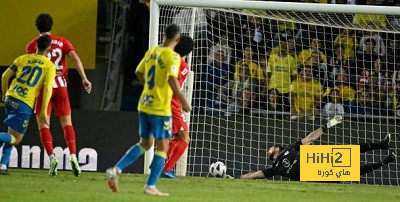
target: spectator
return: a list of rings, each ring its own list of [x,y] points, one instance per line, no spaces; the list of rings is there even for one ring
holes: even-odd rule
[[[383,87],[383,85],[381,85],[379,77],[379,73],[376,71],[372,71],[369,76],[367,84],[364,85],[359,88],[358,91],[361,92],[365,91],[369,92],[374,96],[371,98],[375,98],[373,100],[377,102],[374,104],[380,105],[383,103],[381,102],[384,98],[385,97],[385,93]]]
[[[289,47],[287,41],[281,39],[280,44],[280,51],[276,54],[271,55],[267,63],[267,68],[266,72],[267,84],[268,89],[271,90],[276,89],[278,93],[278,100],[280,104],[286,105],[290,105],[289,97],[290,87],[292,79],[296,74],[297,76],[296,63],[295,58],[288,53]]]
[[[330,58],[330,60],[328,68],[329,75],[329,79],[333,81],[334,80],[341,69],[344,69],[348,72],[356,72],[353,64],[353,60],[349,59],[345,59],[343,56],[344,52],[344,50],[342,46],[336,46],[334,52],[334,56]]]
[[[363,115],[380,115],[380,111],[378,108],[374,106],[373,99],[371,95],[371,92],[365,91],[359,93],[357,105],[356,106],[352,106],[350,111],[353,113]]]
[[[280,35],[279,41],[284,40],[282,41],[286,41],[288,48],[288,54],[294,57],[295,59],[297,56],[296,49],[296,45],[295,38],[289,33],[285,33]],[[277,54],[277,53],[281,51],[281,46],[278,45],[273,48],[272,49],[269,53],[269,55]]]
[[[362,52],[366,50],[366,41],[369,41],[371,38],[373,41],[374,47],[373,49],[374,53],[379,54],[377,55],[384,56],[382,55],[386,54],[386,47],[383,39],[378,33],[374,32],[364,32],[364,34],[363,36],[360,40],[360,47],[359,52]]]
[[[219,38],[219,42],[211,47],[210,50],[208,57],[207,64],[209,64],[213,62],[214,60],[214,56],[216,51],[222,51],[222,52],[224,55],[225,60],[223,62],[226,64],[230,64],[230,61],[232,53],[232,49],[229,45],[227,38],[227,34],[226,36],[225,34],[220,37]]]
[[[348,74],[344,69],[342,69],[337,76],[335,82],[330,85],[331,86],[326,89],[324,96],[330,95],[331,91],[334,90],[338,90],[339,94],[341,98],[345,108],[345,112],[347,112],[351,109],[348,108],[353,105],[354,105],[356,91],[354,89],[349,83],[349,79]]]
[[[320,53],[316,51],[314,51],[311,56],[310,60],[311,62],[311,66],[310,66],[312,70],[313,78],[317,80],[324,86],[327,84],[328,75],[327,70],[327,66],[325,62],[324,64],[322,60],[320,57]]]
[[[358,85],[362,87],[372,88],[376,88],[373,90],[380,90],[389,87],[391,87],[391,76],[387,70],[382,69],[383,64],[382,64],[380,59],[379,58],[374,61],[373,65],[373,69],[363,69],[360,80],[359,79]]]
[[[273,89],[269,92],[268,97],[268,103],[267,110],[271,111],[284,112],[289,112],[290,110],[290,104],[286,104],[281,102],[279,102],[279,92],[275,89]]]
[[[219,97],[221,88],[224,84],[228,82],[230,76],[228,75],[230,74],[229,65],[223,62],[225,60],[224,55],[222,51],[216,51],[214,57],[214,62],[208,65],[207,69],[206,82],[206,89],[208,93],[207,95],[208,101],[207,105],[210,107],[214,106],[215,102]]]
[[[326,114],[330,117],[336,115],[343,115],[344,113],[344,108],[341,97],[340,96],[340,92],[337,90],[333,90],[330,96],[329,102],[325,104],[323,111]]]
[[[386,65],[382,63],[380,58],[378,57],[373,61],[372,66],[371,68],[363,68],[361,78],[359,82],[359,85],[363,87],[370,88],[372,93],[378,90],[383,90],[387,85],[391,86],[391,82],[389,78],[391,78],[391,77],[386,69]]]
[[[313,78],[312,73],[312,69],[308,68],[304,68],[301,72],[300,77],[291,84],[291,96],[293,105],[291,107],[293,113],[300,114],[313,114],[316,109],[316,106],[321,106],[315,103],[320,101],[323,94],[323,87],[318,81]],[[297,118],[296,116],[291,118]]]
[[[277,14],[282,18],[280,19],[286,19],[284,20],[270,20],[270,22],[271,34],[273,37],[272,43],[272,47],[274,47],[279,46],[282,35],[287,34],[293,36],[296,31],[296,22],[289,19],[291,18],[282,13]]]
[[[318,52],[319,54],[319,56],[323,63],[327,64],[327,59],[325,54],[321,51],[320,50],[321,46],[320,42],[318,38],[313,38],[311,42],[311,44],[310,49],[306,49],[301,51],[298,56],[297,60],[300,65],[307,65],[311,66],[311,56],[313,52]]]
[[[251,78],[250,71],[249,67],[244,63],[240,69],[240,73],[237,79],[236,78],[233,82],[229,82],[225,84],[221,93],[222,97],[220,98],[228,104],[227,111],[235,111],[237,112],[248,107],[251,102],[252,98],[252,94],[254,86],[254,83],[256,83],[256,80]]]
[[[235,66],[235,70],[234,79],[238,79],[239,77],[241,67],[244,65],[248,66],[250,70],[250,76],[258,81],[259,84],[261,84],[265,82],[265,78],[264,75],[263,70],[253,59],[254,53],[251,47],[249,46],[245,48],[244,53],[244,59],[241,60],[237,62]]]
[[[335,38],[334,42],[334,46],[342,46],[344,49],[343,58],[346,59],[350,59],[348,58],[355,59],[357,41],[356,37],[353,36],[352,31],[351,31],[348,29],[342,29],[342,30],[339,35]]]
[[[356,79],[352,79],[353,81],[357,81],[358,79],[357,78],[361,76],[361,80],[363,76],[364,77],[367,77],[366,73],[372,69],[374,69],[374,61],[378,59],[379,57],[373,50],[375,45],[375,41],[371,38],[368,38],[363,44],[363,50],[357,54],[357,65],[358,67],[355,72],[350,72],[351,75],[357,77]]]

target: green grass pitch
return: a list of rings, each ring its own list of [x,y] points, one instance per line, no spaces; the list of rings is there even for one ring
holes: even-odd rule
[[[75,178],[71,172],[59,172],[57,177],[53,178],[49,177],[46,170],[34,170],[10,169],[10,175],[0,175],[0,201],[79,201],[109,201],[113,202],[122,201],[172,201],[176,202],[195,201],[238,201],[242,202],[265,201],[349,201],[353,202],[358,201],[400,201],[400,187],[396,186],[381,186],[350,184],[334,184],[314,183],[288,182],[261,180],[249,180],[190,177],[186,177],[177,179],[161,179],[157,185],[162,190],[170,193],[170,196],[161,198],[143,194],[143,189],[146,179],[146,175],[126,174],[122,174],[120,180],[119,193],[111,193],[106,184],[106,178],[104,173],[92,172],[84,172],[81,177]]]

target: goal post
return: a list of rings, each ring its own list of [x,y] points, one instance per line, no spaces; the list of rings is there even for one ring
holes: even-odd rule
[[[387,133],[396,134],[400,129],[397,122],[400,115],[400,42],[400,7],[273,2],[267,1],[211,0],[192,1],[184,0],[151,0],[150,37],[150,47],[160,44],[162,31],[167,24],[175,23],[182,27],[182,32],[194,38],[195,42],[194,52],[187,58],[191,71],[184,89],[187,98],[192,100],[193,111],[186,115],[189,125],[191,140],[189,147],[176,166],[176,173],[180,176],[208,176],[208,166],[217,161],[223,161],[227,166],[227,173],[235,176],[248,172],[264,169],[267,165],[266,150],[276,142],[285,146],[296,140],[303,138],[310,132],[318,127],[328,118],[340,113],[346,118],[344,123],[330,130],[318,140],[315,144],[355,144],[380,141]],[[361,178],[361,183],[374,184],[392,184],[399,185],[399,175],[400,167],[398,158],[394,163],[377,170]],[[361,155],[361,163],[375,163],[381,161],[390,151],[372,151]],[[148,173],[154,150],[146,153],[144,172]],[[276,73],[283,61],[290,61],[284,64],[291,70],[280,74]],[[399,142],[398,137],[393,135],[392,151],[398,151]],[[308,86],[310,81],[316,81],[319,85]]]
[[[159,22],[160,10],[159,5],[155,2],[151,2],[150,12],[151,10],[150,25],[149,48],[153,47],[159,44],[160,39],[159,26]],[[193,90],[193,85],[194,75],[193,71],[189,71],[188,75],[187,80],[183,88],[184,94],[188,101],[191,103]],[[180,159],[177,163],[176,168],[176,176],[185,176],[187,168],[187,148],[186,150]],[[151,163],[154,156],[154,144],[153,147],[148,150],[145,154],[144,171],[145,174],[149,174],[150,170],[149,168]],[[195,22],[196,12],[196,8],[192,8],[191,15],[183,16],[190,19],[190,27],[188,35],[193,38],[194,34]],[[190,112],[184,112],[185,119],[190,126]],[[187,63],[190,67],[192,63],[192,52],[187,57]]]

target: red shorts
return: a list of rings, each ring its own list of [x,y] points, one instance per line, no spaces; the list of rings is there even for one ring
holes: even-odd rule
[[[178,133],[180,131],[189,131],[189,129],[188,124],[187,124],[183,114],[181,110],[172,110],[172,134],[174,135]]]
[[[53,93],[51,98],[50,99],[48,107],[48,114],[50,117],[53,107],[54,109],[54,115],[57,116],[67,116],[71,114],[71,110],[68,92],[67,88],[60,87],[58,88],[53,88]],[[36,99],[35,108],[35,112],[36,114],[40,114],[42,105],[43,95],[43,88]]]

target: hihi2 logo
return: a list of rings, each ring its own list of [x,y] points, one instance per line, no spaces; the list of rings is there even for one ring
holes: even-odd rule
[[[360,181],[360,149],[359,145],[301,145],[300,150],[300,181]]]

